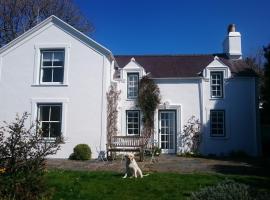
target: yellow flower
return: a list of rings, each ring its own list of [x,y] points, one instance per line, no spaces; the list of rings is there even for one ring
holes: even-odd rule
[[[0,174],[5,173],[6,169],[4,168],[0,168]]]

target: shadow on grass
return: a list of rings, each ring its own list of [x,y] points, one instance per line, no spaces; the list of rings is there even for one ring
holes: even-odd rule
[[[251,165],[244,166],[242,165],[213,165],[212,169],[216,172],[228,175],[230,174],[235,175],[248,175],[266,177],[270,177],[270,173],[268,169],[264,167]]]

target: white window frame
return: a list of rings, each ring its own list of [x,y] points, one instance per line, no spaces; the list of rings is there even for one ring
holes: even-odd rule
[[[31,120],[32,122],[36,122],[38,115],[38,104],[62,104],[62,116],[61,121],[62,119],[61,128],[61,134],[65,139],[66,142],[68,139],[67,129],[66,128],[67,124],[66,122],[67,118],[67,114],[69,99],[67,98],[32,98],[31,101]]]
[[[222,71],[211,71],[210,74],[210,88],[211,98],[214,99],[220,99],[224,98],[224,72]],[[213,84],[213,78],[212,76],[214,75],[219,76],[221,77],[214,80],[216,81],[220,80],[220,81],[219,85],[218,83]],[[213,92],[217,92],[220,91],[220,95],[213,95]],[[218,88],[219,86],[220,90],[216,89],[218,90],[213,90],[212,86],[214,86]]]
[[[63,109],[63,105],[60,103],[39,103],[37,104],[38,114],[37,118],[40,124],[40,128],[42,128],[43,123],[60,123],[60,136],[62,136],[62,121]],[[54,106],[59,106],[61,108],[60,113],[61,111],[60,116],[60,121],[52,121],[50,120],[51,116],[51,107]],[[49,121],[41,121],[40,118],[40,107],[43,106],[50,106],[49,115]],[[48,132],[49,136],[49,137],[42,137],[46,140],[54,140],[57,138],[55,137],[50,137],[50,132],[49,133]]]
[[[140,111],[138,110],[126,110],[126,135],[129,136],[139,136],[140,134]],[[128,113],[130,112],[134,112],[138,113],[138,123],[130,122],[128,122]],[[132,130],[133,134],[129,134],[129,130],[128,125],[130,124],[134,124],[132,125],[138,124],[138,134],[134,134],[134,132],[135,128],[132,128],[133,132]]]
[[[127,75],[127,99],[136,99],[138,97],[139,87],[139,73],[133,72],[128,72]],[[129,81],[129,77],[132,76],[137,77],[137,83],[137,84],[135,84],[136,82],[134,81]],[[132,92],[136,95],[130,96],[129,94],[129,90],[133,90]],[[135,91],[136,89],[137,87],[137,91]]]
[[[40,74],[40,84],[63,84],[64,80],[65,61],[65,50],[63,49],[42,49],[41,51]],[[62,52],[63,54],[63,66],[55,66],[53,65],[54,61],[54,53],[56,53],[57,52]],[[63,75],[62,73],[63,79],[63,81],[59,82],[53,81],[53,75],[54,69],[56,69],[58,68],[63,70]],[[52,53],[53,60],[52,61],[52,66],[43,66],[43,62],[44,60],[43,58],[44,52],[51,53]],[[52,81],[43,82],[44,69],[52,69],[52,73],[51,77]]]
[[[35,51],[34,66],[33,80],[32,87],[48,87],[52,86],[54,87],[58,86],[60,87],[64,86],[64,87],[69,85],[68,79],[69,71],[69,70],[70,50],[71,46],[70,44],[65,44],[59,43],[61,44],[55,43],[57,44],[36,44],[34,47]],[[42,82],[40,81],[41,73],[40,75],[41,69],[41,52],[44,50],[64,50],[64,73],[63,82],[59,83],[60,82]]]
[[[226,137],[226,115],[225,110],[217,109],[214,109],[210,110],[210,136],[213,137]],[[218,113],[222,113],[223,119],[221,123],[220,123],[217,119],[217,122],[212,122],[214,121],[212,120],[213,114],[219,115],[218,114]],[[222,130],[223,132],[223,134],[213,134],[213,129],[212,127],[213,123],[215,123],[216,126],[217,124],[217,128],[214,129],[216,130]],[[222,128],[218,128],[218,125],[222,124]]]

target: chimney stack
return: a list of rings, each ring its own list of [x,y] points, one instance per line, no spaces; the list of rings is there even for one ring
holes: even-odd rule
[[[229,57],[229,59],[237,60],[238,59],[242,59],[241,42],[241,34],[238,32],[236,32],[236,28],[235,24],[230,24],[227,29],[228,33],[223,43],[223,50],[225,54]]]

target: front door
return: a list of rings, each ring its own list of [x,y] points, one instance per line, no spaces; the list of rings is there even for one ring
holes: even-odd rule
[[[175,146],[176,140],[176,110],[160,110],[159,113],[159,146],[161,147],[162,151],[162,153],[175,153],[176,151],[176,144]]]

